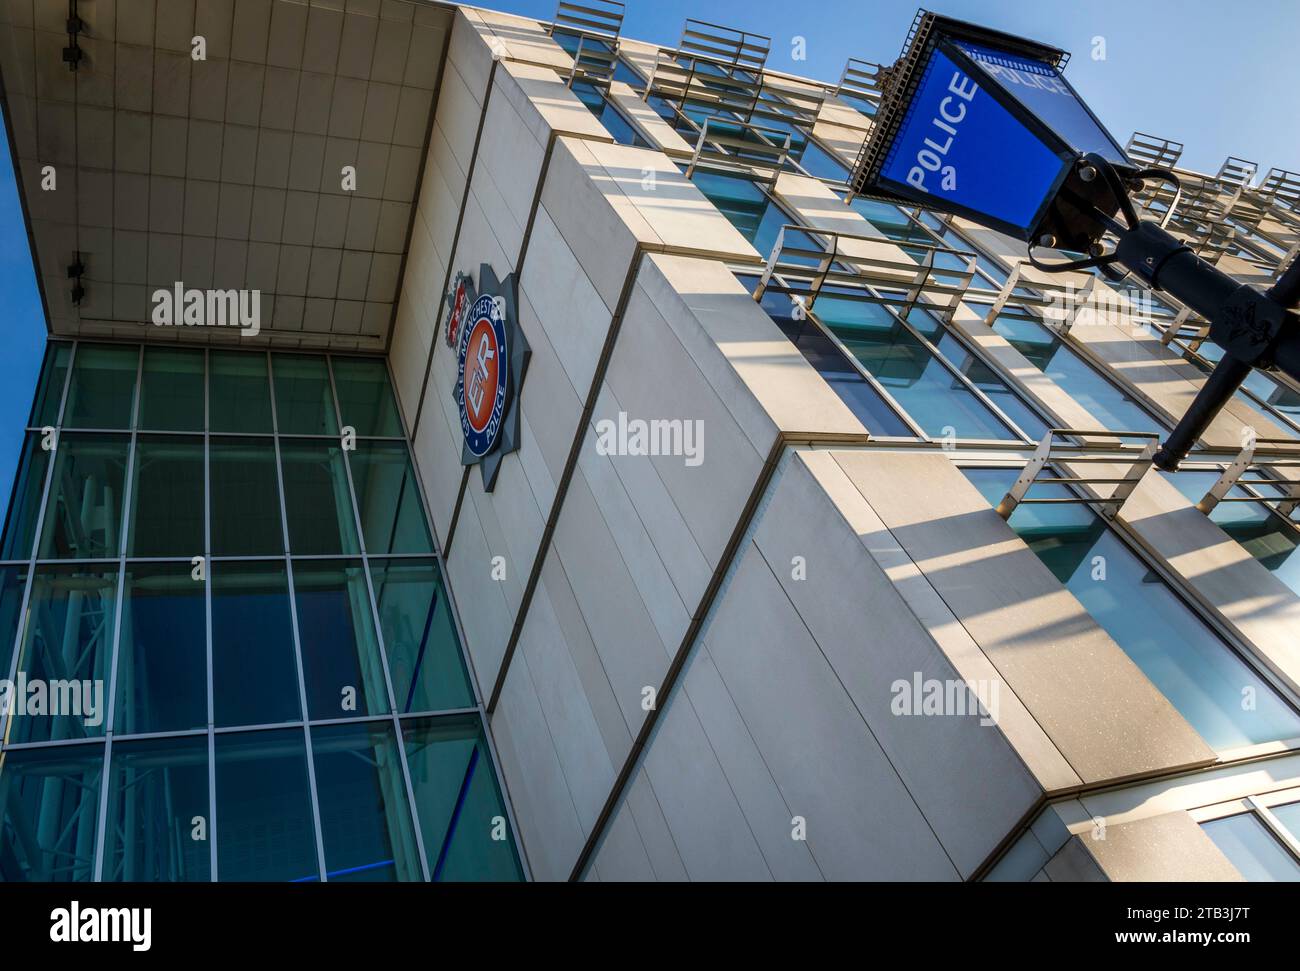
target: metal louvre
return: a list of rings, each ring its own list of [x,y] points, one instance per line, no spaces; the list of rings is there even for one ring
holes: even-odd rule
[[[1098,506],[1105,519],[1113,520],[1152,465],[1159,438],[1157,433],[1052,428],[1046,433],[1014,484],[996,507],[996,511],[1005,521],[1020,504],[1086,504]],[[1092,486],[1113,486],[1108,495],[1073,495],[1067,498],[1031,497],[1027,492],[1036,485],[1060,485],[1092,491]],[[1091,476],[1073,467],[1081,465],[1100,465],[1121,469],[1122,475]],[[1052,463],[1064,464],[1069,474],[1057,475]],[[1088,443],[1080,445],[1058,440],[1067,438],[1081,439]],[[1124,444],[1125,439],[1137,440],[1143,444]]]
[[[558,33],[577,38],[577,47],[572,53],[573,65],[566,79],[567,84],[571,87],[575,81],[585,81],[604,87],[611,82],[618,64],[619,36],[626,6],[617,0],[588,0],[581,4],[561,0],[548,31],[553,37]]]
[[[846,252],[842,244],[856,242],[897,245],[882,237],[811,229],[788,223],[781,230],[768,257],[754,293],[755,300],[760,302],[767,289],[804,295],[804,308],[811,310],[827,284],[837,289],[835,297],[894,307],[905,320],[917,304],[944,322],[949,322],[966,295],[978,261],[974,253],[928,244],[905,244],[905,249],[921,251],[921,260],[868,257]],[[826,249],[813,249],[794,241],[787,241],[787,233],[815,236],[827,240]],[[810,279],[809,290],[795,291],[772,281],[775,276]],[[955,269],[936,264],[937,257],[947,254],[966,260],[965,268]]]
[[[1224,470],[1217,481],[1198,502],[1196,508],[1207,516],[1222,502],[1254,502],[1272,509],[1284,518],[1289,518],[1300,504],[1300,479],[1281,477],[1276,469],[1300,469],[1300,444],[1293,439],[1258,438],[1245,445],[1235,459]],[[1254,464],[1259,445],[1272,446],[1272,450],[1280,450],[1284,457],[1267,459],[1258,475],[1243,480],[1243,476]],[[1242,483],[1256,487],[1262,486],[1273,491],[1276,495],[1267,495],[1257,489],[1260,495],[1228,496],[1233,488]]]
[[[765,184],[773,184],[784,168],[789,157],[792,139],[791,132],[711,117],[706,119],[700,130],[692,158],[685,173],[688,179],[699,169],[739,174]],[[717,129],[722,126],[735,129],[736,133],[719,134]],[[746,139],[746,133],[755,137]]]
[[[883,96],[883,65],[856,58],[850,58],[847,62],[838,84],[833,91],[837,95],[850,94],[861,98],[878,106]]]

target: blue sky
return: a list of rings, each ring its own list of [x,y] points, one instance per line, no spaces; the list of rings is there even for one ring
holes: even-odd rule
[[[1051,43],[1074,53],[1067,75],[1121,144],[1135,129],[1185,142],[1184,166],[1213,172],[1229,154],[1260,164],[1300,170],[1300,130],[1294,98],[1300,87],[1300,60],[1294,47],[1300,32],[1300,1],[1286,0],[930,0],[929,9]],[[771,36],[771,68],[835,81],[849,56],[889,63],[896,57],[918,6],[917,0],[629,0],[624,34],[650,41],[675,44],[687,15]],[[44,327],[8,153],[0,149],[0,296],[5,332],[0,357],[0,496],[7,498],[44,342]],[[556,0],[489,0],[481,5],[547,19],[554,15]],[[791,60],[795,37],[805,38],[806,61]],[[1105,60],[1092,58],[1097,38],[1105,39]]]

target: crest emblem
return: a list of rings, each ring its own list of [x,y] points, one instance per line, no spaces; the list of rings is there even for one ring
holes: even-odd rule
[[[477,293],[467,275],[459,274],[449,296],[448,336],[455,327],[457,356],[457,381],[453,392],[460,418],[463,438],[462,465],[480,464],[485,491],[492,491],[502,458],[518,448],[519,430],[518,398],[532,351],[517,323],[514,274],[499,282],[490,265],[481,265]]]

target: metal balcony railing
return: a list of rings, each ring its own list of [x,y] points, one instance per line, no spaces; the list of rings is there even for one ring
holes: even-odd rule
[[[1154,433],[1052,428],[1048,430],[1014,484],[996,507],[996,513],[1007,520],[1020,504],[1088,504],[1097,507],[1105,519],[1114,519],[1152,465],[1160,436]],[[1028,496],[1030,488],[1043,485],[1063,485],[1075,490],[1086,489],[1094,494],[1063,497]],[[1086,476],[1080,466],[1101,465],[1110,469],[1119,468],[1123,475]],[[1114,486],[1105,496],[1094,491],[1095,486]],[[1064,438],[1082,439],[1086,444],[1057,441]],[[1070,474],[1060,475],[1054,467],[1063,465]],[[1137,441],[1125,446],[1125,439]]]
[[[835,299],[847,299],[893,307],[904,320],[918,304],[942,321],[949,322],[967,293],[976,270],[975,253],[927,244],[897,244],[883,237],[819,230],[788,224],[783,226],[767,259],[754,295],[759,302],[768,288],[799,295],[805,309],[812,310],[826,286],[833,287]],[[854,243],[894,245],[917,253],[919,260],[865,255]],[[773,282],[775,276],[810,279],[808,291],[789,290]],[[809,248],[798,237],[814,236],[826,240],[826,248]],[[946,255],[955,257],[965,265],[959,269],[942,265],[937,260]]]

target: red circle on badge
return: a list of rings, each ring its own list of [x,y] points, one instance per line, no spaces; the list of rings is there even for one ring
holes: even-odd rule
[[[473,323],[467,344],[464,362],[464,408],[467,421],[474,432],[481,433],[486,430],[492,417],[500,379],[500,350],[492,322],[486,317],[480,317]]]

